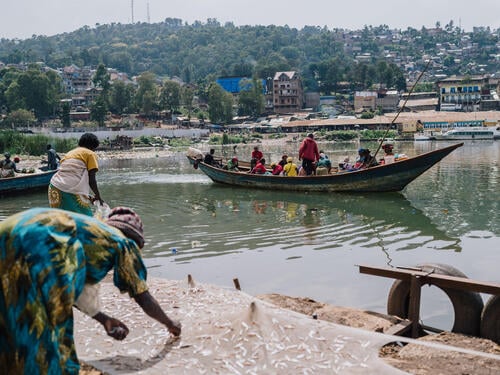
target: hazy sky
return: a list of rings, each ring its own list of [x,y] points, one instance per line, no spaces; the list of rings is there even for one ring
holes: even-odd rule
[[[438,20],[443,27],[452,19],[455,26],[460,26],[469,32],[473,26],[489,26],[494,29],[500,28],[500,0],[416,0],[412,1],[396,0],[350,0],[344,1],[324,0],[138,0],[134,0],[134,22],[148,22],[148,9],[150,23],[160,22],[167,18],[178,18],[190,24],[197,20],[203,22],[208,18],[216,18],[221,24],[232,22],[236,25],[285,25],[300,28],[306,25],[334,28],[359,29],[366,25],[376,26],[385,24],[392,28],[405,29],[410,26],[419,29],[423,26],[433,28]],[[85,25],[93,27],[97,24],[120,23],[124,24],[132,22],[132,0],[0,0],[0,38],[27,38],[33,35],[52,35],[75,30]]]

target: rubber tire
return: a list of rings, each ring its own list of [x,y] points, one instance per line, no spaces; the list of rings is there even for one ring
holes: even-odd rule
[[[476,336],[480,334],[481,315],[484,303],[479,293],[448,288],[439,288],[444,291],[451,300],[454,310],[454,322],[452,332]],[[396,280],[392,286],[388,296],[387,309],[388,314],[397,316],[403,318],[408,318],[410,294],[410,283],[400,280]],[[429,272],[433,271],[438,274],[460,277],[468,277],[457,269],[449,265],[434,263],[436,264],[426,264],[418,265],[417,268],[421,268],[424,272]]]
[[[500,344],[500,295],[493,295],[487,302],[483,310],[481,318],[481,324],[480,329],[481,337],[492,340],[498,344]]]

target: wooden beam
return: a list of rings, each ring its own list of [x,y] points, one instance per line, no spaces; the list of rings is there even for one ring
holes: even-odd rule
[[[466,278],[444,275],[420,271],[413,269],[383,268],[370,266],[358,265],[360,273],[368,274],[401,280],[411,282],[412,275],[419,276],[421,285],[427,284],[434,285],[444,288],[449,288],[453,289],[470,291],[495,295],[500,295],[500,283],[484,282],[473,280]]]
[[[382,333],[392,335],[401,335],[403,334],[411,328],[412,324],[409,320],[405,320],[395,325],[390,327]]]

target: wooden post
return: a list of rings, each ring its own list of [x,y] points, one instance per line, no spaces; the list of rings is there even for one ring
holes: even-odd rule
[[[419,316],[421,293],[421,281],[419,276],[412,274],[410,281],[410,293],[409,306],[408,317],[411,322],[411,338],[418,338],[419,332]]]
[[[237,290],[241,291],[240,283],[239,282],[238,278],[234,278],[233,281],[234,285]]]

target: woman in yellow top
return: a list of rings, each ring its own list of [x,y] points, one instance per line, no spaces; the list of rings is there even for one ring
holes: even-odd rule
[[[68,152],[60,162],[60,167],[56,173],[52,178],[49,185],[48,194],[50,207],[55,208],[63,209],[87,215],[92,217],[92,202],[97,201],[103,203],[97,186],[96,175],[98,168],[97,156],[94,151],[99,145],[99,141],[96,135],[90,133],[86,133],[81,136],[78,147]],[[91,190],[93,193],[93,198],[91,195]]]
[[[283,169],[283,172],[285,176],[291,176],[293,177],[298,175],[298,170],[297,165],[293,163],[293,159],[292,157],[288,157],[287,160],[287,165],[286,163]]]

